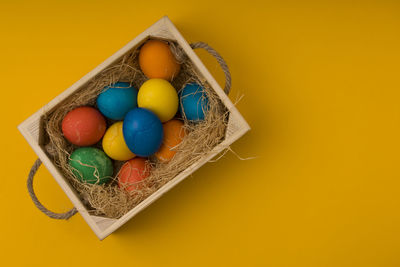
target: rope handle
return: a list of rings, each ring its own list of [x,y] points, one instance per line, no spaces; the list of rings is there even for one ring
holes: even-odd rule
[[[49,217],[55,219],[63,219],[67,220],[77,213],[77,209],[75,207],[68,211],[69,212],[61,213],[56,213],[49,210],[45,207],[43,205],[38,199],[34,191],[33,186],[33,180],[36,173],[41,164],[42,163],[40,159],[37,159],[31,168],[31,169],[28,176],[27,182],[27,186],[29,194],[33,202],[37,208]]]
[[[68,211],[64,213],[56,213],[49,210],[45,207],[43,205],[38,199],[34,191],[33,186],[33,180],[36,173],[42,162],[38,158],[32,166],[28,176],[27,182],[27,186],[29,194],[33,202],[38,209],[46,215],[51,218],[56,219],[62,219],[67,220],[77,213],[77,209],[75,207]],[[231,75],[228,67],[226,63],[219,53],[207,44],[203,42],[197,42],[190,44],[192,49],[203,48],[213,56],[215,57],[222,69],[225,75],[225,83],[224,92],[228,95],[230,91],[231,87]]]
[[[231,87],[231,76],[228,65],[227,65],[225,61],[219,53],[206,43],[202,42],[198,42],[194,43],[191,43],[190,45],[192,49],[204,48],[202,49],[204,49],[214,57],[215,57],[217,61],[222,69],[225,75],[225,81],[224,92],[228,95],[230,91]]]

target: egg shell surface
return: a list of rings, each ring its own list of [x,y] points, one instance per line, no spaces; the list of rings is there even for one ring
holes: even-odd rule
[[[199,121],[204,120],[206,111],[208,110],[208,99],[206,94],[203,88],[199,85],[195,83],[190,83],[185,86],[180,93],[180,100],[179,107],[181,114],[185,117],[190,121],[198,122]]]
[[[94,144],[98,142],[103,136],[105,132],[106,128],[106,123],[105,119],[97,109],[90,107],[85,106],[83,107],[78,107],[67,113],[62,122],[62,131],[64,136],[69,142],[78,146],[89,146]]]
[[[156,78],[165,79],[170,81],[177,76],[180,70],[180,65],[177,61],[170,48],[167,42],[159,40],[148,40],[141,48],[139,54],[139,64],[141,69],[146,76],[151,79]]]
[[[118,82],[110,86],[105,87],[103,91],[99,95],[97,98],[97,105],[101,113],[105,116],[110,119],[117,120],[122,120],[128,111],[136,107],[137,107],[137,97],[138,91],[127,82]]]
[[[123,133],[124,139],[129,149],[135,154],[142,157],[146,157],[152,155],[158,150],[161,145],[163,136],[163,129],[162,124],[158,117],[151,111],[143,108],[135,108],[127,113],[123,122]]]
[[[145,158],[135,158],[125,162],[118,174],[118,183],[119,187],[124,189],[129,192],[133,191],[139,188],[138,182],[139,182],[146,178],[150,175],[151,167],[147,162]]]
[[[155,113],[159,118],[161,122],[165,122],[173,118],[177,112],[179,104],[179,100],[177,92],[173,86],[167,81],[162,79],[150,79],[143,83],[139,90],[138,97],[138,105],[139,107],[148,109]]]
[[[124,161],[134,158],[135,154],[130,151],[125,142],[122,129],[123,127],[123,122],[121,121],[113,124],[107,129],[102,141],[102,146],[105,153],[111,158],[115,160]]]
[[[113,173],[113,165],[111,160],[102,150],[92,147],[83,147],[79,148],[72,153],[69,160],[69,164],[73,174],[77,180],[88,183],[93,184],[103,184],[110,181],[111,177]]]
[[[171,120],[163,124],[163,133],[164,135],[162,144],[159,150],[155,154],[158,160],[162,162],[167,162],[171,160],[177,152],[173,149],[181,143],[185,135],[185,131],[183,122],[179,120]]]

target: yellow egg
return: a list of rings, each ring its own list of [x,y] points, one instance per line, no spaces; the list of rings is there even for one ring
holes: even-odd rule
[[[104,152],[111,158],[115,160],[123,161],[131,159],[135,157],[135,154],[131,152],[127,146],[123,137],[123,132],[122,128],[123,122],[116,122],[108,128],[103,138],[102,144]]]
[[[139,90],[137,101],[139,107],[148,109],[155,113],[162,122],[166,122],[174,117],[178,109],[179,102],[177,92],[173,86],[167,81],[162,79],[150,79],[144,83]]]

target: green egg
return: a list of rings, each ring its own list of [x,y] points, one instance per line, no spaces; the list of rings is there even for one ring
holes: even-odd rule
[[[76,150],[71,154],[69,162],[70,167],[76,179],[82,182],[93,184],[103,184],[111,180],[111,177],[113,173],[113,165],[111,159],[101,150],[96,148],[90,147],[83,147]]]

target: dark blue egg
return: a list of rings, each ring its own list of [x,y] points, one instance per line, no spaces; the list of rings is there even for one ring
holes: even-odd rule
[[[137,97],[138,91],[127,82],[118,82],[110,86],[105,87],[102,93],[98,96],[97,100],[97,104],[98,108],[103,115],[110,119],[117,120],[123,120],[125,116],[129,111],[137,106]]]
[[[163,127],[161,122],[159,118],[152,112],[144,108],[135,108],[127,113],[124,119],[123,124],[123,134],[125,142],[130,150],[135,154],[142,157],[146,157],[151,155],[155,153],[160,147],[162,142],[163,136]]]
[[[181,114],[185,117],[190,121],[195,121],[195,122],[203,120],[208,109],[208,99],[204,90],[201,86],[196,83],[189,83],[184,87],[180,93],[180,106],[179,106]]]

